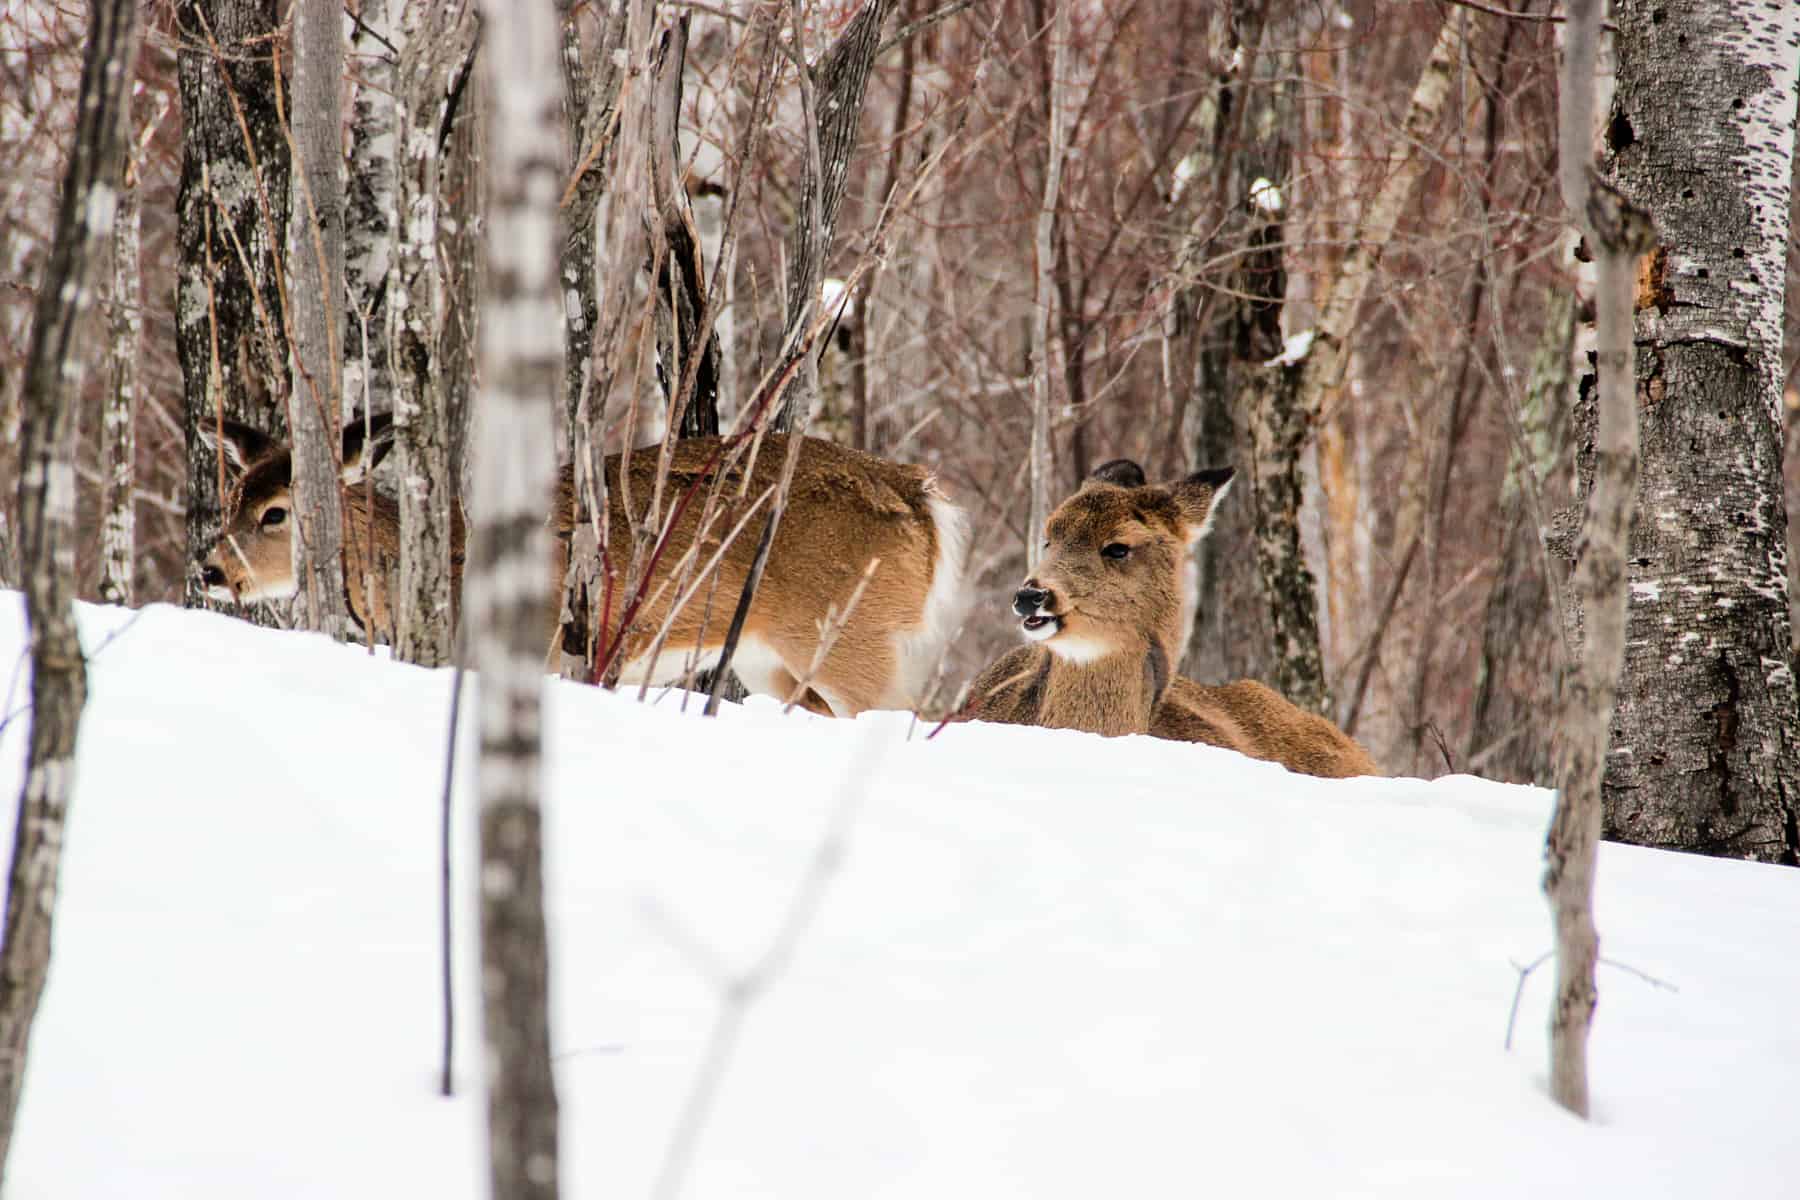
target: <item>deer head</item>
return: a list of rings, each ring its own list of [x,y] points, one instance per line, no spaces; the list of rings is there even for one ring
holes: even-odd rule
[[[1138,464],[1121,458],[1100,466],[1079,490],[1053,512],[1047,522],[1043,554],[1037,568],[1016,593],[1012,604],[1025,636],[1066,662],[1081,663],[1150,645],[1162,649],[1166,662],[1173,663],[1186,631],[1181,629],[1187,556],[1209,529],[1214,506],[1225,493],[1234,473],[1230,467],[1201,471],[1169,484],[1148,485]]]
[[[291,451],[255,429],[234,421],[225,421],[220,432],[202,422],[201,438],[224,454],[230,487],[223,501],[223,532],[201,563],[202,582],[214,600],[241,603],[292,597],[298,588],[293,532]],[[347,485],[374,468],[393,446],[392,416],[380,413],[365,422],[360,416],[344,427],[342,434],[343,465],[341,478]]]

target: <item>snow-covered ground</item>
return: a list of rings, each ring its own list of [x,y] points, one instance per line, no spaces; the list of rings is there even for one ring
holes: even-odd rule
[[[772,958],[679,1182],[688,1197],[826,1198],[1756,1196],[1792,1195],[1800,1044],[1800,872],[1604,846],[1598,912],[1607,957],[1673,987],[1605,967],[1592,1062],[1598,1120],[1585,1126],[1556,1110],[1544,1092],[1548,967],[1528,978],[1512,1051],[1501,1046],[1518,970],[1548,948],[1549,920],[1537,887],[1548,794],[1469,779],[1318,782],[1202,746],[964,725],[930,739],[904,714],[832,722],[754,702],[719,719],[552,683],[547,848],[565,1196],[649,1197],[734,977]],[[207,614],[84,608],[82,629],[94,657],[50,984],[38,1022],[7,1198],[473,1197],[484,1194],[468,792],[459,793],[459,1096],[435,1096],[437,812],[449,677]],[[25,737],[20,604],[0,594],[0,681],[13,681],[0,748],[0,805],[12,821]]]

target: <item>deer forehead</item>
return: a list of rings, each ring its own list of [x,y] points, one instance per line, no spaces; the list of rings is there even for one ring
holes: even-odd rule
[[[1112,541],[1139,542],[1160,537],[1173,537],[1178,530],[1179,514],[1172,501],[1150,489],[1129,489],[1095,485],[1072,497],[1056,510],[1048,522],[1048,538],[1054,544],[1084,544]]]

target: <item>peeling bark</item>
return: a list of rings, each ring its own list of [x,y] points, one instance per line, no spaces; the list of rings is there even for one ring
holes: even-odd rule
[[[564,368],[557,205],[565,180],[561,110],[556,92],[559,23],[553,0],[483,0],[489,97],[507,97],[490,108],[488,286],[481,340],[483,430],[475,454],[476,517],[468,582],[475,664],[480,674],[480,745],[481,943],[491,1194],[499,1200],[523,1200],[557,1195],[557,1104],[550,1060],[548,951],[543,898],[540,767],[543,614],[549,599],[543,566],[549,554],[545,524],[554,473],[553,419]]]
[[[1655,213],[1662,244],[1640,278],[1635,338],[1644,444],[1643,478],[1629,553],[1630,621],[1605,783],[1605,835],[1642,844],[1792,864],[1800,852],[1800,715],[1791,660],[1781,430],[1783,301],[1800,52],[1800,9],[1788,4],[1664,6],[1633,0],[1617,5],[1618,85],[1605,133],[1609,173],[1627,195]],[[1591,439],[1577,458],[1585,486],[1598,469]],[[1580,410],[1584,431],[1592,439],[1592,403]]]
[[[23,420],[18,498],[32,677],[29,741],[8,881],[0,979],[0,1175],[14,1135],[33,1022],[50,966],[52,927],[68,807],[73,790],[78,729],[87,691],[86,670],[74,616],[76,524],[75,439],[85,360],[75,344],[93,297],[102,249],[110,237],[116,210],[124,100],[132,86],[138,45],[137,0],[92,0],[75,128],[60,199],[55,238],[37,297],[21,396]]]

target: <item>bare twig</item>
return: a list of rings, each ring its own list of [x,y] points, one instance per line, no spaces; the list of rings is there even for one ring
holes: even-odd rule
[[[862,752],[855,757],[830,822],[770,941],[748,970],[722,981],[719,1010],[702,1053],[699,1069],[680,1110],[651,1194],[658,1200],[671,1200],[678,1195],[753,1005],[779,981],[818,914],[827,891],[846,861],[851,830],[888,743],[888,735],[877,726],[866,738]],[[716,978],[717,956],[705,951],[697,939],[688,935],[677,943],[709,978]]]

